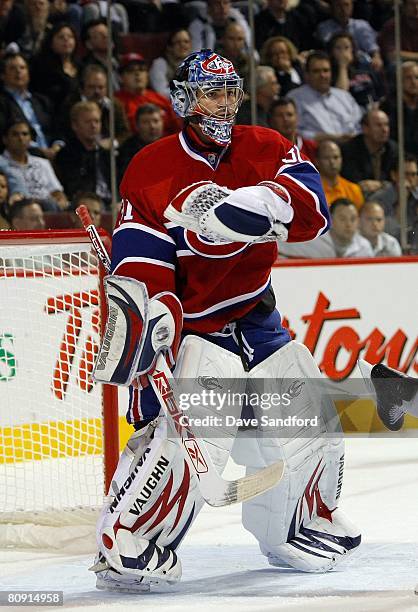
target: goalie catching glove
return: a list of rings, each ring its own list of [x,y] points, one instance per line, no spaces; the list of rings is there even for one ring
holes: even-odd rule
[[[107,276],[104,280],[104,285],[108,308],[108,314],[104,336],[97,358],[92,378],[99,382],[121,385],[130,385],[136,377],[152,373],[159,353],[165,353],[169,367],[174,366],[181,337],[182,321],[182,306],[177,297],[170,292],[162,292],[149,299],[145,284],[132,278],[117,276]]]
[[[233,190],[218,185],[210,181],[200,181],[180,191],[165,210],[165,215],[169,220],[214,242],[244,242],[248,243],[278,240],[287,241],[288,231],[284,224],[288,224],[293,220],[294,211],[290,204],[290,196],[287,191],[273,181],[265,181],[253,186],[243,187]]]

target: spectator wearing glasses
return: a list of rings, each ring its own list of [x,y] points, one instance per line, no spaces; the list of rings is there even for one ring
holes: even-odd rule
[[[154,91],[168,98],[170,94],[169,83],[172,79],[178,66],[191,51],[191,38],[189,32],[185,29],[178,29],[170,34],[167,43],[166,49],[164,55],[153,60],[149,71],[150,85]]]
[[[297,56],[298,53],[296,48],[290,40],[281,36],[276,36],[266,40],[261,50],[261,62],[265,65],[270,65],[275,69],[276,75],[281,88],[281,95],[286,96],[289,91],[302,85],[303,79],[303,71]]]

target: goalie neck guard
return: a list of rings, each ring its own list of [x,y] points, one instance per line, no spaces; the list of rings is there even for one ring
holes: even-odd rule
[[[195,117],[203,134],[218,145],[225,146],[230,143],[233,124],[243,97],[242,80],[236,72],[232,62],[208,49],[190,54],[179,66],[173,79],[170,83],[170,95],[172,104],[175,111],[181,118],[188,118]]]

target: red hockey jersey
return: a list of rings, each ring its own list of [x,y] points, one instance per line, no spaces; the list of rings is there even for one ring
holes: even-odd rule
[[[115,274],[132,277],[146,283],[150,297],[166,289],[177,294],[183,304],[185,329],[201,333],[218,331],[226,324],[246,314],[261,297],[269,286],[271,268],[277,256],[276,242],[250,244],[240,243],[213,243],[168,221],[164,216],[165,209],[178,192],[189,185],[204,180],[210,180],[229,189],[254,185],[266,180],[275,181],[289,193],[294,214],[289,230],[289,242],[308,241],[327,231],[329,224],[328,209],[318,173],[313,164],[301,155],[298,149],[276,132],[266,128],[247,126],[234,126],[232,134],[232,142],[220,157],[202,154],[195,148],[185,132],[162,139],[142,149],[132,160],[122,181],[120,189],[123,203],[118,223],[113,233],[112,270]]]

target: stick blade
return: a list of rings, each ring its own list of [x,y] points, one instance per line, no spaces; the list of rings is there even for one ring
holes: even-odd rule
[[[219,507],[244,502],[269,490],[279,483],[283,476],[285,467],[283,461],[279,461],[251,475],[242,477],[236,480],[228,481],[219,477],[219,482],[211,494],[203,495],[206,503],[214,507]]]

